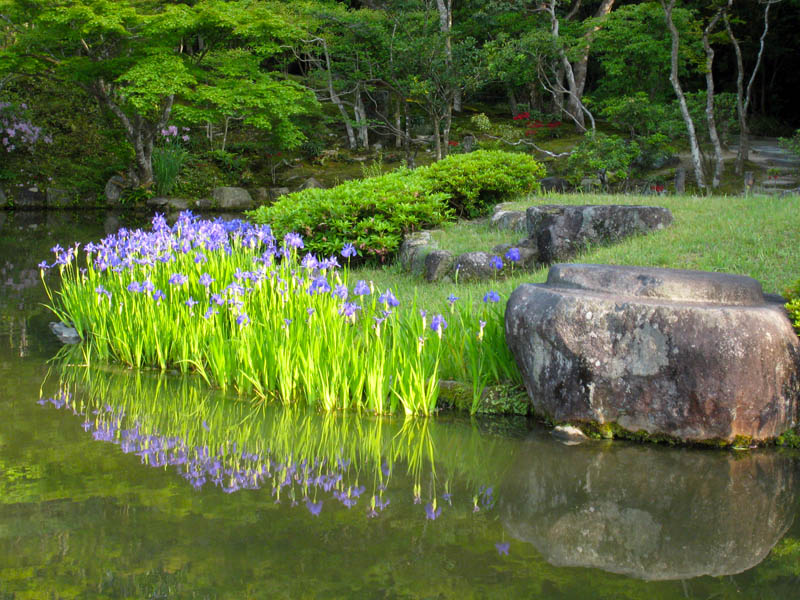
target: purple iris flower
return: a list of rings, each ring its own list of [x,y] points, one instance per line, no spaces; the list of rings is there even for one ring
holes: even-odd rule
[[[510,542],[499,542],[495,543],[495,547],[499,555],[504,555],[508,556],[510,547]]]
[[[494,269],[499,270],[503,268],[503,264],[502,259],[498,256],[494,255],[490,260],[490,264]]]
[[[312,295],[318,293],[328,293],[331,289],[330,285],[327,280],[324,276],[319,276],[313,280],[307,291]]]
[[[188,277],[180,273],[173,273],[170,277],[168,281],[170,285],[175,285],[179,286],[183,285],[188,281]]]
[[[340,314],[346,317],[354,317],[357,311],[361,309],[361,306],[355,303],[346,302],[340,307],[339,312]]]
[[[319,261],[318,268],[322,270],[330,269],[334,269],[340,267],[337,259],[334,255],[330,257]]]
[[[50,269],[49,268],[49,266],[46,261],[43,261],[38,264],[38,268],[44,270]]]
[[[434,332],[441,333],[447,328],[448,324],[444,318],[441,314],[438,314],[433,317],[431,322],[430,327]]]
[[[498,293],[492,290],[489,290],[485,295],[483,299],[483,302],[490,302],[495,303],[500,301],[500,298]]]
[[[521,259],[519,248],[513,247],[506,252],[505,257],[508,260],[512,262],[517,262]]]
[[[293,232],[289,232],[284,237],[284,243],[287,247],[294,248],[303,248],[304,246],[303,240],[299,234]]]
[[[210,286],[213,281],[216,281],[207,273],[203,273],[200,277],[198,282],[202,285],[206,287]]]
[[[321,500],[317,503],[313,503],[310,499],[306,499],[306,506],[311,514],[318,517],[322,509],[323,502]]]
[[[301,262],[301,266],[310,270],[312,270],[318,267],[319,262],[313,253],[307,253],[303,258]]]
[[[112,296],[111,292],[110,292],[101,285],[99,285],[95,290],[95,291],[98,295],[106,295],[110,302]]]
[[[399,306],[400,303],[398,299],[396,298],[391,290],[387,290],[385,293],[379,296],[378,300],[382,303],[386,304],[390,307],[394,307]]]
[[[357,256],[357,252],[355,248],[352,243],[345,243],[342,249],[341,255],[346,258],[350,258],[354,256]]]
[[[459,300],[460,298],[452,294],[450,294],[447,298],[447,300],[451,307],[452,306],[453,306],[455,302]]]
[[[342,300],[346,300],[349,294],[348,288],[344,285],[340,284],[337,284],[333,292],[333,295],[338,297],[342,299]]]
[[[152,294],[152,298],[159,304],[162,299],[166,297],[165,296],[164,292],[159,289],[160,290],[154,290],[156,291]]]
[[[434,520],[438,518],[441,514],[442,510],[441,506],[434,510],[433,504],[428,503],[425,508],[426,518],[430,520]]]
[[[236,319],[236,321],[237,325],[242,326],[242,327],[248,325],[250,323],[250,319],[248,315],[245,313],[241,313]]]
[[[134,293],[138,293],[143,292],[143,288],[144,289],[142,284],[136,281],[132,281],[127,287],[127,290]]]
[[[147,279],[143,282],[142,286],[142,290],[149,293],[154,291],[155,287],[153,283],[148,279]]]
[[[190,296],[185,302],[185,305],[191,308],[197,304],[199,303],[196,301]]]
[[[367,283],[363,280],[359,280],[352,292],[356,295],[367,295],[371,293],[371,291]]]

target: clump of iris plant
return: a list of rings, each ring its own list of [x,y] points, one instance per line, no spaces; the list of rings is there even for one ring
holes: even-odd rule
[[[459,303],[455,327],[439,313],[428,324],[426,313],[411,303],[404,305],[391,290],[375,290],[373,283],[361,279],[351,284],[349,269],[341,267],[337,258],[303,254],[304,240],[296,232],[276,240],[269,226],[237,220],[201,220],[187,211],[170,227],[161,214],[154,217],[151,230],[121,230],[97,243],[54,249],[55,263],[39,265],[44,269],[58,268],[63,286],[55,295],[48,289],[52,309],[63,322],[72,323],[94,357],[140,367],[194,371],[212,385],[284,404],[303,403],[326,410],[351,409],[386,414],[401,410],[408,415],[429,415],[435,410],[441,373],[467,376],[478,392],[494,377],[509,375],[496,367],[498,362],[513,364],[502,336],[502,310],[489,305],[499,303],[499,294],[489,291],[478,314],[472,314],[472,302]],[[357,253],[352,244],[345,244],[340,255],[348,260]],[[488,337],[479,322],[495,322]],[[448,298],[452,311],[458,297]],[[469,358],[466,370],[462,365],[465,352]],[[479,353],[496,357],[477,360]]]

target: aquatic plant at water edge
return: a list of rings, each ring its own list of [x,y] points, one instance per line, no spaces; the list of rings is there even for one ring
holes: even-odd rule
[[[482,327],[501,332],[500,312],[471,321],[465,311],[448,327],[443,315],[428,315],[412,301],[402,306],[390,289],[382,292],[363,280],[351,285],[349,268],[340,269],[337,257],[322,259],[309,252],[302,256],[303,239],[291,232],[278,242],[267,225],[255,226],[242,221],[202,221],[186,211],[171,228],[160,215],[154,218],[152,231],[125,230],[84,248],[86,267],[79,266],[78,247],[55,248],[56,262],[41,268],[59,267],[63,287],[55,295],[48,289],[54,311],[63,322],[71,322],[84,340],[85,361],[111,360],[134,366],[197,372],[207,383],[248,395],[289,404],[301,403],[327,410],[352,409],[383,413],[429,414],[435,410],[440,370],[454,372],[465,351],[477,355],[465,373],[474,378],[476,390],[494,381],[515,380],[514,366],[504,369],[497,365],[508,353],[502,335],[492,334],[491,347],[473,348],[475,342],[458,342],[459,336],[470,336],[486,345]],[[356,249],[346,244],[341,260],[350,260]],[[494,325],[479,327],[478,321],[489,319]],[[500,359],[476,359],[480,352]]]
[[[168,195],[176,185],[178,176],[182,167],[189,157],[188,151],[181,145],[181,141],[188,142],[190,137],[185,132],[180,138],[177,127],[171,126],[161,131],[162,145],[153,150],[152,162],[156,193],[160,195]]]

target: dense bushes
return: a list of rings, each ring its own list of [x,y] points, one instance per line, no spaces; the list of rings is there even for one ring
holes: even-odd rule
[[[307,249],[322,255],[337,254],[345,243],[353,243],[362,256],[376,256],[382,258],[398,250],[404,234],[425,227],[436,226],[455,214],[473,217],[485,213],[491,205],[509,195],[526,192],[535,188],[544,172],[542,165],[526,155],[497,151],[479,151],[471,154],[451,156],[433,165],[412,171],[403,169],[384,175],[357,181],[349,181],[330,189],[308,189],[285,196],[272,206],[259,208],[248,215],[259,224],[270,224],[278,237],[294,231],[304,236]]]
[[[800,335],[800,279],[791,287],[785,291],[788,302],[786,308],[789,314],[789,317],[797,333]]]
[[[527,154],[493,151],[478,151],[467,154],[454,155],[431,165],[424,170],[422,175],[429,183],[430,189],[437,192],[446,192],[449,196],[449,205],[456,211],[457,215],[472,218],[485,214],[491,206],[507,196],[535,191],[538,187],[538,181],[545,175],[545,169],[541,164]]]
[[[403,234],[420,228],[438,225],[450,215],[446,194],[431,191],[420,173],[402,169],[389,174],[363,180],[349,181],[330,189],[308,189],[284,196],[272,206],[260,208],[248,214],[257,223],[270,224],[276,236],[280,237],[290,232],[297,232],[304,236],[306,249],[324,256],[337,255],[345,243],[353,243],[362,256],[373,255],[381,258],[396,251],[402,241]]]

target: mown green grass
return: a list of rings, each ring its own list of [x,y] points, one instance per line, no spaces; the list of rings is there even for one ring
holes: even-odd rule
[[[781,293],[800,277],[800,196],[778,197],[750,197],[644,196],[556,194],[522,198],[506,205],[511,210],[523,210],[529,206],[547,204],[595,204],[656,205],[670,208],[675,222],[667,229],[632,238],[604,247],[591,248],[571,260],[597,264],[633,265],[726,272],[750,276],[761,282],[766,293]],[[518,273],[505,279],[471,284],[444,282],[429,284],[420,277],[403,272],[396,264],[382,268],[364,269],[358,277],[373,279],[378,287],[392,287],[403,297],[418,296],[420,304],[431,307],[444,306],[446,297],[451,294],[480,300],[487,289],[493,289],[506,296],[523,282],[541,282],[546,279],[547,269]],[[455,253],[480,250],[488,251],[497,244],[518,241],[525,234],[492,230],[486,223],[461,223],[447,226],[434,236],[440,248],[451,250]]]

